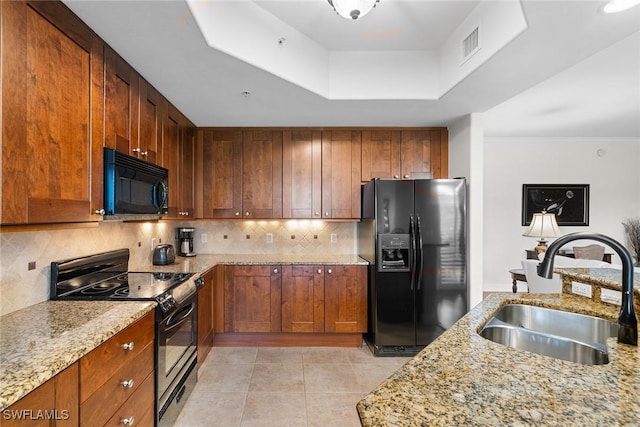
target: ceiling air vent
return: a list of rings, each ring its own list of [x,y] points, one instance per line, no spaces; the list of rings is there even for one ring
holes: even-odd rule
[[[477,26],[462,42],[463,53],[462,58],[462,64],[466,61],[472,56],[480,49],[479,34],[479,26]]]

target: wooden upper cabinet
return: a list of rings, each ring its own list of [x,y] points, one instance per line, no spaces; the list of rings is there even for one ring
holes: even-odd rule
[[[360,192],[361,170],[361,131],[347,129],[345,130],[322,131],[322,218],[327,219],[349,219],[360,218]]]
[[[158,165],[162,165],[164,160],[162,156],[162,131],[164,103],[164,99],[157,90],[140,77],[139,82],[139,137],[137,153],[140,158]]]
[[[325,270],[324,266],[301,265],[297,266],[282,266],[282,332],[307,333],[324,332],[324,284]]]
[[[341,266],[325,266],[325,332],[348,333],[367,331],[367,291],[366,266]]]
[[[139,77],[136,71],[111,49],[105,47],[105,146],[116,150],[125,154],[140,157],[138,132],[139,108]]]
[[[281,131],[252,129],[243,132],[242,186],[242,202],[243,210],[242,214],[244,218],[258,219],[267,218],[282,218],[282,145],[283,135]]]
[[[226,266],[225,271],[224,300],[224,332],[281,332],[281,282],[282,278],[280,266]]]
[[[238,129],[207,129],[198,131],[198,145],[202,152],[201,156],[202,162],[202,218],[239,218],[242,211],[242,131]]]
[[[100,39],[60,2],[2,2],[2,59],[2,207],[0,222],[6,224],[73,222],[101,220],[101,216],[95,213],[102,207],[102,132],[104,78],[103,45]]]
[[[182,129],[180,142],[179,177],[178,175],[180,193],[179,194],[179,208],[178,215],[184,218],[193,219],[195,215],[195,126],[188,122]]]
[[[283,135],[283,218],[322,218],[322,135],[320,130],[301,129],[299,130],[286,130]]]
[[[448,137],[447,130],[443,128],[424,129],[390,130],[371,130],[363,131],[362,142],[362,182],[366,182],[374,178],[391,179],[415,179],[448,178]]]
[[[168,217],[179,218],[178,211],[180,189],[178,183],[180,150],[179,143],[181,130],[180,125],[181,121],[181,115],[174,107],[167,103],[165,106],[165,112],[162,125],[162,166],[169,170],[168,185],[169,189],[168,208]]]

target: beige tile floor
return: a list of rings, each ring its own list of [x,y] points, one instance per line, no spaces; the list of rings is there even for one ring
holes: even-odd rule
[[[342,427],[361,426],[355,407],[358,401],[410,359],[405,357],[374,357],[367,348],[263,347],[214,347],[199,372],[198,383],[176,422],[175,427],[221,426],[302,427],[316,427],[337,426]]]

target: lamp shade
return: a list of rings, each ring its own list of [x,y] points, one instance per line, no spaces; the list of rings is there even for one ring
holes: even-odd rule
[[[546,238],[557,237],[561,235],[557,222],[555,214],[551,214],[544,211],[533,214],[533,217],[529,227],[523,235],[524,236],[533,237],[543,241]]]
[[[366,15],[368,13],[375,7],[380,0],[328,0],[329,3],[339,15],[345,18],[355,20]]]

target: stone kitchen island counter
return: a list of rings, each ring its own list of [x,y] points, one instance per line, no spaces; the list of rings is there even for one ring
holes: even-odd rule
[[[617,319],[618,308],[595,303],[584,298],[563,294],[526,294],[519,296],[505,293],[491,295],[358,403],[357,408],[363,426],[537,425],[640,426],[640,348],[617,343],[615,338],[608,339],[609,364],[597,366],[587,366],[510,348],[483,338],[476,332],[501,306],[510,303],[521,303],[599,316],[613,321]]]
[[[0,317],[0,410],[3,410],[56,375],[107,340],[155,308],[155,302],[90,301],[45,301],[19,310]]]

